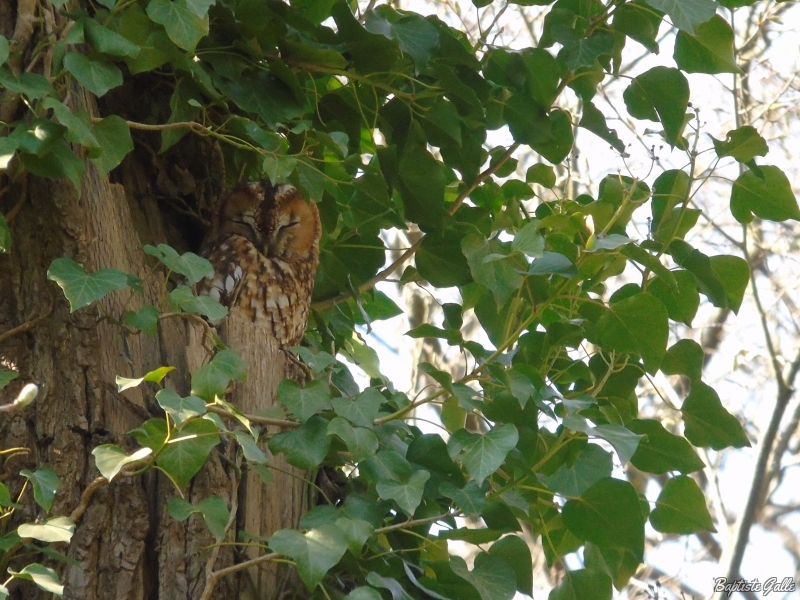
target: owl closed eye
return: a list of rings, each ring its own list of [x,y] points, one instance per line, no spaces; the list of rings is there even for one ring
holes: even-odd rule
[[[198,293],[212,296],[230,309],[239,306],[253,321],[264,322],[275,338],[284,346],[296,346],[302,339],[306,326],[319,256],[320,222],[316,205],[306,200],[290,185],[273,185],[264,181],[239,184],[224,195],[210,231],[199,252],[211,262],[214,271],[198,283]]]

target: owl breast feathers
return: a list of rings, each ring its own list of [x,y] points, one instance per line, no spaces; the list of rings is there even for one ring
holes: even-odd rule
[[[203,243],[200,253],[211,262],[214,270],[198,283],[198,293],[218,300],[230,309],[239,306],[253,321],[266,324],[281,345],[290,346],[300,344],[306,327],[319,257],[320,221],[316,204],[305,200],[294,187],[287,185],[272,186],[269,182],[241,183],[224,195],[210,231]]]

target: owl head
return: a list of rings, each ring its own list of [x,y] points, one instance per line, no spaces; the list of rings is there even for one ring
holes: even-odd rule
[[[222,197],[220,209],[213,225],[210,240],[236,235],[244,237],[266,256],[290,261],[307,259],[318,253],[318,246],[321,230],[317,206],[312,202],[306,201],[292,185],[273,185],[267,181],[239,183]]]
[[[271,196],[271,186],[265,186],[260,182],[239,183],[222,197],[220,208],[212,225],[211,239],[233,235],[239,235],[245,238],[259,248],[263,248],[263,232],[260,225],[262,206],[266,199]]]
[[[271,188],[261,206],[260,217],[260,228],[264,237],[264,253],[271,258],[279,258],[290,261],[306,259],[317,253],[321,230],[318,211],[315,203],[306,201],[292,185],[278,185]]]

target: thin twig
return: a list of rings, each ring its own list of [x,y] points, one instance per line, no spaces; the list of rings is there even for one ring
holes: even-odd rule
[[[779,358],[772,339],[766,313],[761,302],[756,284],[755,274],[751,272],[751,283],[753,298],[761,323],[771,361],[778,390],[776,401],[767,429],[761,439],[750,490],[743,510],[737,523],[726,569],[726,576],[729,582],[738,579],[751,528],[756,521],[763,499],[768,465],[779,427],[789,402],[794,393],[794,389],[784,376]],[[800,368],[800,353],[794,360],[789,374],[794,378]],[[745,257],[750,261],[749,253],[745,250]],[[721,598],[723,595],[717,594],[714,598]]]
[[[28,183],[27,173],[23,173],[21,177],[21,186],[20,197],[18,201],[5,216],[6,223],[11,223],[14,219],[20,211],[27,198],[27,181]]]
[[[105,477],[101,476],[93,480],[82,493],[78,506],[74,509],[70,515],[70,519],[73,523],[77,523],[82,517],[88,507],[90,499],[97,490],[109,483],[109,482]],[[121,472],[118,476],[123,476]]]
[[[252,423],[268,426],[276,426],[285,429],[295,429],[300,427],[301,423],[287,420],[261,417],[247,414],[243,415]],[[221,407],[214,405],[207,405],[207,411],[211,412],[230,419],[237,419],[237,416],[233,413]]]
[[[270,553],[256,558],[221,569],[210,574],[207,578],[206,587],[200,600],[211,600],[214,590],[220,579],[228,575],[277,559],[281,558],[281,555],[277,553]]]
[[[220,543],[235,524],[238,508],[238,493],[239,481],[237,476],[238,464],[236,469],[231,468],[230,478],[231,482],[231,505],[229,519],[223,535],[218,539],[211,552],[206,564],[206,585],[203,597],[206,597],[206,591],[212,593],[218,581],[214,579],[214,573],[213,568],[219,552],[222,547]]]
[[[54,307],[54,298],[52,294],[50,294],[50,304],[46,313],[28,321],[0,335],[0,343],[15,335],[29,330],[51,315]]]

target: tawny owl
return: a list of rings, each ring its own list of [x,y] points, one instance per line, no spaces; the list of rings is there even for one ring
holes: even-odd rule
[[[285,347],[298,345],[302,339],[307,322],[318,261],[321,229],[318,211],[315,204],[307,201],[290,185],[273,185],[264,181],[239,184],[224,195],[211,229],[199,252],[213,264],[214,271],[198,283],[198,293],[211,296],[230,308],[240,306],[253,320],[267,323],[278,342]]]

